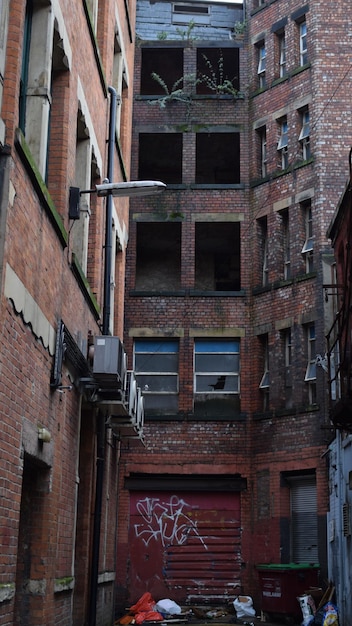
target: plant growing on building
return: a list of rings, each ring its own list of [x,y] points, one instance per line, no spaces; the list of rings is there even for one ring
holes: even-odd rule
[[[234,87],[233,82],[234,79],[230,80],[227,76],[224,75],[224,60],[222,54],[217,61],[217,67],[215,68],[207,56],[203,54],[203,58],[205,62],[208,72],[200,75],[199,82],[204,83],[206,87],[217,95],[230,95],[234,97],[238,95],[238,90]]]
[[[191,20],[188,25],[186,30],[182,30],[180,27],[176,28],[176,31],[182,40],[185,40],[190,42],[195,40],[196,38],[197,37],[192,37],[191,34],[195,26],[195,24],[194,20]]]
[[[247,26],[247,21],[245,20],[243,21],[238,21],[234,24],[233,33],[235,36],[239,36],[244,34],[246,30]]]
[[[164,80],[156,72],[152,72],[151,76],[162,88],[166,95],[159,96],[156,100],[151,100],[150,104],[158,103],[161,108],[165,108],[166,104],[172,101],[179,101],[189,105],[192,104],[192,93],[198,81],[195,74],[187,74],[181,77],[172,85],[170,90]]]

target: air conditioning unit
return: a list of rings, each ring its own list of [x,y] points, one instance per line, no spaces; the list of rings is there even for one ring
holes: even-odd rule
[[[128,409],[128,413],[131,419],[131,423],[134,425],[137,425],[137,384],[135,376],[133,371],[127,371],[126,393],[126,397]]]
[[[141,390],[138,386],[137,391],[137,419],[136,421],[137,425],[137,429],[141,431],[143,429],[144,423],[144,399],[141,392]]]
[[[98,382],[101,387],[106,388],[114,388],[123,389],[125,386],[125,381],[127,366],[127,357],[121,341],[119,337],[109,336],[96,336],[94,342],[93,376]]]

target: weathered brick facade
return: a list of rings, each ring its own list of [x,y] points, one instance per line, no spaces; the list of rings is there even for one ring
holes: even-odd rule
[[[148,478],[176,475],[190,478],[241,474],[248,488],[241,492],[241,591],[253,596],[258,611],[262,603],[256,563],[285,563],[297,559],[293,551],[294,527],[291,498],[297,482],[313,479],[316,502],[317,553],[308,561],[319,562],[322,576],[326,576],[326,514],[328,505],[327,462],[324,453],[333,436],[328,414],[327,372],[316,364],[313,384],[309,380],[307,361],[326,353],[325,338],[331,313],[324,303],[323,284],[331,282],[331,254],[326,233],[339,193],[345,182],[351,133],[342,122],[348,107],[346,40],[348,24],[342,17],[347,5],[339,1],[335,15],[321,2],[274,1],[246,3],[246,25],[244,37],[218,30],[216,34],[195,22],[189,39],[176,30],[171,4],[139,2],[136,28],[140,38],[135,57],[135,96],[132,153],[132,177],[140,175],[140,136],[151,133],[157,142],[159,133],[168,133],[169,145],[164,155],[152,155],[155,177],[159,178],[169,151],[176,153],[175,133],[182,133],[182,177],[168,184],[168,190],[158,199],[131,203],[125,308],[125,345],[132,360],[134,342],[142,339],[176,338],[179,343],[179,384],[178,411],[173,415],[145,416],[145,450],[131,445],[122,451],[119,538],[118,600],[121,606],[136,599],[133,593],[133,559],[142,565],[144,557],[129,553],[128,543],[133,537],[132,521],[128,534],[122,521],[129,513],[130,494],[123,481],[141,473],[146,481],[141,491],[152,499],[153,489],[148,490]],[[194,95],[190,103],[167,101],[162,108],[155,102],[160,91],[141,92],[144,51],[154,47],[167,57],[171,48],[182,48],[184,77],[197,71],[197,48],[234,46],[239,48],[239,93],[237,98]],[[195,413],[194,343],[197,338],[238,338],[240,342],[240,412],[231,419],[199,418]],[[230,224],[236,219],[240,224],[240,288],[230,293],[197,292],[195,270],[197,263],[196,227],[201,222],[216,224],[220,221]],[[240,132],[240,184],[196,184],[197,170],[196,134],[202,132]],[[165,278],[166,251],[160,252],[160,269],[137,281],[141,270],[138,256],[144,231],[140,224],[154,224],[156,241],[161,223],[181,222],[180,284],[175,288],[175,275]],[[263,44],[266,52],[265,86],[258,87],[258,49]],[[282,169],[282,155],[278,147],[283,119],[287,126],[286,166]],[[268,396],[260,384],[265,366],[265,341],[268,349],[270,384]],[[304,115],[309,113],[309,147],[300,139]],[[280,76],[279,38],[285,36],[285,63]],[[313,231],[313,256],[307,255],[303,245],[309,242],[309,215]],[[265,128],[265,175],[262,161],[260,133]],[[236,593],[224,585],[224,599]],[[159,589],[149,578],[145,590]],[[198,602],[208,601],[200,588]],[[308,343],[314,332],[315,349]],[[262,263],[265,245],[265,277]],[[159,35],[159,21],[162,25],[164,36]]]
[[[99,14],[93,15],[98,2],[29,2],[5,0],[0,7],[1,73],[0,108],[1,131],[0,170],[1,255],[0,370],[1,423],[0,466],[1,501],[0,624],[111,624],[114,617],[115,542],[119,443],[108,428],[105,433],[105,417],[94,405],[80,379],[89,376],[88,348],[95,336],[101,334],[104,282],[104,244],[106,201],[92,194],[89,201],[81,195],[81,214],[78,220],[69,219],[69,187],[81,186],[85,170],[90,188],[106,177],[110,103],[108,86],[118,87],[118,77],[113,71],[115,39],[119,40],[126,80],[121,106],[123,110],[120,134],[114,132],[113,173],[115,182],[129,179],[131,128],[131,99],[126,82],[133,80],[134,3],[129,3],[129,14],[121,2],[99,2]],[[123,323],[123,272],[128,223],[128,201],[124,197],[113,204],[114,235],[121,241],[115,273],[117,286],[111,300],[118,302],[113,330],[121,336]],[[76,246],[87,220],[90,213],[89,236],[80,252]],[[97,483],[98,464],[104,456],[105,469],[100,487]],[[46,144],[46,158],[42,159],[37,148],[37,138]],[[93,537],[99,515],[101,523],[98,539]],[[96,437],[102,423],[104,436],[101,445]],[[57,350],[57,336],[61,328],[64,340]],[[98,489],[102,499],[100,511],[95,505]],[[50,133],[44,121],[50,107]],[[39,115],[36,109],[39,100],[42,108]],[[54,363],[58,367],[54,381]]]

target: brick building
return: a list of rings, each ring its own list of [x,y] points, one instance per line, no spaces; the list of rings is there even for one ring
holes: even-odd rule
[[[97,193],[81,194],[108,179],[115,182],[129,181],[135,4],[116,1],[2,0],[0,7],[0,259],[1,408],[0,479],[1,490],[0,625],[111,624],[114,612],[115,546],[117,492],[117,471],[120,442],[107,422],[99,389],[105,379],[93,376],[89,347],[104,333],[122,337],[125,252],[128,228],[128,198],[99,197]]]
[[[184,603],[215,603],[233,599],[239,590],[252,596],[257,610],[265,607],[258,564],[309,563],[321,572],[317,584],[327,577],[327,559],[328,461],[326,452],[334,435],[329,416],[325,336],[334,318],[330,302],[325,301],[324,286],[332,282],[334,263],[326,232],[343,186],[352,131],[343,123],[349,107],[347,2],[337,2],[333,12],[321,1],[255,0],[246,3],[188,2],[177,3],[137,1],[135,69],[135,93],[132,146],[132,178],[158,178],[167,184],[167,191],[156,199],[131,201],[125,301],[125,346],[145,398],[144,448],[122,445],[118,543],[117,602],[123,608],[146,591]]]

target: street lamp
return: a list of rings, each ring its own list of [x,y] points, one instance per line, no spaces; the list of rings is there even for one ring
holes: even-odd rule
[[[136,181],[117,183],[105,183],[94,186],[98,197],[106,197],[107,195],[118,196],[126,196],[131,197],[140,196],[155,195],[161,193],[166,188],[165,184],[159,181],[147,180]]]

